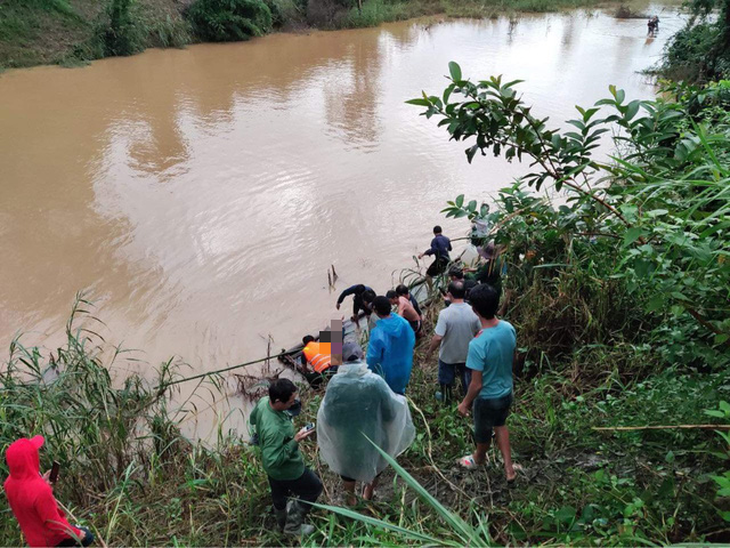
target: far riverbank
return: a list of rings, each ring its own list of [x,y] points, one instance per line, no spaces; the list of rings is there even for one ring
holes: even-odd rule
[[[195,0],[41,0],[31,2],[20,0],[7,0],[0,4],[0,70],[48,64],[76,66],[98,58],[139,53],[149,48],[183,47],[195,43],[246,39],[274,32],[301,32],[371,27],[382,23],[434,16],[434,22],[444,18],[495,18],[499,16],[518,17],[522,14],[545,13],[578,8],[602,8],[617,14],[641,16],[647,13],[648,2],[607,2],[599,0],[402,0],[366,0],[359,9],[356,0],[260,0],[263,18],[247,31],[238,29],[233,19],[225,24],[229,31],[213,36],[194,12]],[[206,15],[221,20],[240,15],[232,12],[228,15],[207,11]],[[199,3],[215,4],[210,0],[198,0]]]

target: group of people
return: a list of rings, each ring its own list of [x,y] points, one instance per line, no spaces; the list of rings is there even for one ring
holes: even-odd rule
[[[250,416],[251,443],[258,446],[268,480],[277,523],[284,533],[299,536],[311,533],[314,528],[305,522],[307,514],[322,492],[322,481],[305,463],[299,446],[316,432],[321,458],[341,478],[347,504],[356,504],[356,482],[362,482],[362,499],[371,500],[378,478],[388,464],[381,451],[394,458],[411,446],[416,434],[405,394],[410,380],[416,339],[423,329],[421,311],[415,298],[403,284],[379,297],[370,287],[360,284],[346,289],[336,302],[338,310],[346,296],[353,295],[353,315],[357,318],[361,312],[375,315],[366,354],[355,342],[342,344],[341,364],[333,364],[331,348],[327,353],[312,336],[304,337],[304,356],[316,374],[328,373],[326,392],[317,413],[317,421],[296,431],[292,419],[302,411],[296,384],[282,377],[270,383],[267,396],[258,401]],[[512,364],[517,341],[514,326],[496,316],[500,299],[499,276],[481,266],[468,280],[461,268],[449,270],[450,281],[434,331],[426,349],[427,361],[438,348],[438,399],[445,403],[454,402],[457,379],[462,389],[457,411],[463,416],[473,415],[474,451],[457,459],[458,465],[471,470],[485,464],[493,436],[501,453],[507,482],[514,482],[518,466],[512,463],[506,420],[513,402]],[[43,436],[18,439],[5,451],[10,474],[4,485],[10,505],[29,546],[87,546],[95,540],[90,530],[69,523],[53,496],[53,475],[40,473],[39,449],[44,445]],[[430,249],[423,253],[436,255],[428,274],[432,276],[445,272],[449,265],[450,242],[436,226]],[[489,265],[495,254],[486,247],[480,253]]]
[[[301,408],[296,385],[288,379],[277,379],[271,383],[268,396],[259,401],[250,418],[253,439],[261,450],[263,465],[269,479],[274,509],[280,529],[289,534],[303,536],[314,529],[304,521],[307,513],[322,491],[322,481],[304,463],[298,446],[317,432],[320,458],[342,479],[347,504],[356,504],[356,482],[362,482],[362,499],[372,499],[378,477],[388,464],[376,446],[394,458],[407,449],[416,435],[405,394],[410,380],[416,337],[422,329],[420,308],[406,286],[401,286],[378,297],[369,286],[359,284],[346,289],[337,300],[338,310],[347,296],[353,295],[353,314],[356,319],[361,312],[375,317],[366,353],[355,343],[345,343],[342,348],[342,365],[321,366],[326,362],[313,337],[306,337],[304,353],[313,368],[330,372],[324,397],[317,413],[317,422],[295,431],[293,419]],[[500,295],[500,288],[479,278],[468,285],[461,270],[449,270],[450,282],[446,291],[445,302],[426,350],[427,361],[438,348],[438,399],[445,403],[459,401],[457,409],[462,416],[472,415],[475,447],[471,453],[456,459],[459,465],[469,470],[484,466],[493,437],[501,454],[507,483],[513,483],[519,467],[512,462],[508,429],[505,423],[513,402],[513,360],[516,347],[516,332],[511,324],[497,317]],[[442,256],[452,249],[449,241],[437,226],[430,251],[436,249],[432,273],[445,272],[450,263],[442,264]],[[457,381],[461,388],[458,400],[455,396]]]

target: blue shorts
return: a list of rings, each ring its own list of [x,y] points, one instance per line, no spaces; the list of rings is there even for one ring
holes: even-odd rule
[[[491,440],[493,427],[497,427],[504,426],[513,400],[512,392],[500,398],[490,399],[478,397],[473,401],[474,433],[476,443],[480,444],[489,443]]]

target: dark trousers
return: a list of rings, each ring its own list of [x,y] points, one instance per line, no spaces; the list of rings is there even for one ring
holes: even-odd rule
[[[322,491],[323,487],[320,480],[309,468],[305,468],[304,473],[298,479],[292,480],[277,480],[270,477],[268,478],[271,489],[272,499],[275,509],[282,510],[286,509],[287,498],[291,495],[302,500],[311,503],[315,503]],[[308,504],[303,506],[308,508]]]
[[[438,380],[442,390],[444,404],[452,399],[452,391],[455,386],[457,377],[461,381],[462,395],[466,396],[471,379],[471,371],[467,368],[464,363],[449,364],[439,359]]]

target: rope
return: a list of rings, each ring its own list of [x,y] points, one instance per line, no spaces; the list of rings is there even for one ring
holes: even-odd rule
[[[205,377],[222,373],[236,369],[278,358],[296,353],[297,349],[292,351],[286,351],[278,354],[232,366],[183,378],[163,383],[155,388],[159,391],[164,390],[171,386],[192,380],[200,379]]]

